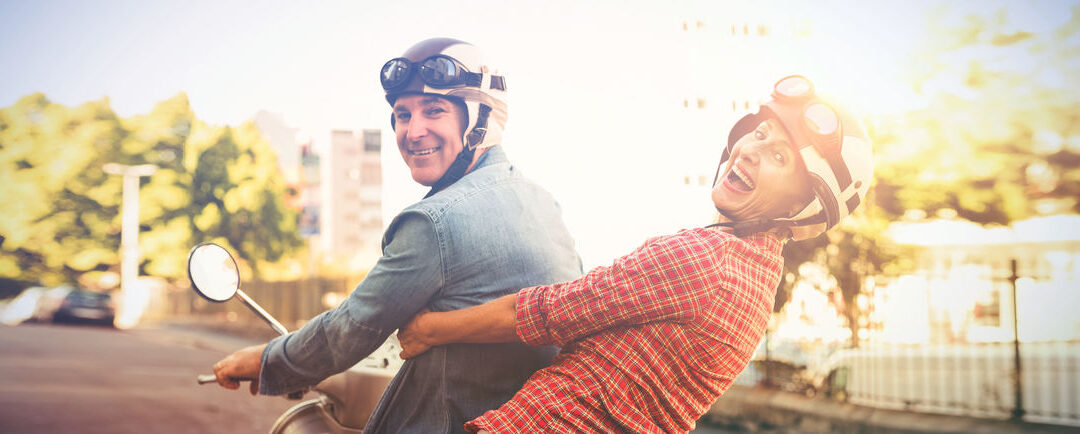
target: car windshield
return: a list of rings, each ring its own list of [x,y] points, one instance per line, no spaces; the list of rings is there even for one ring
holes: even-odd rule
[[[83,291],[73,291],[68,297],[76,301],[94,303],[106,303],[110,298],[109,294]]]

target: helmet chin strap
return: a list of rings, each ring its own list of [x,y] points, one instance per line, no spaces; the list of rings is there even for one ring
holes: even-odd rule
[[[425,199],[435,194],[445,188],[461,179],[465,174],[474,157],[477,146],[482,142],[486,132],[487,122],[491,108],[484,104],[479,104],[479,111],[476,124],[466,137],[466,141],[462,150],[444,173],[442,177],[433,184],[430,191],[424,197]]]
[[[740,238],[761,232],[765,232],[774,229],[789,229],[793,226],[791,221],[767,218],[741,221],[735,221],[722,210],[716,209],[720,214],[729,219],[729,221],[716,223],[705,226],[708,227],[715,227],[720,226],[732,228],[734,235]]]
[[[469,165],[472,161],[476,149],[471,147],[466,147],[460,152],[441,178],[432,185],[431,189],[424,197],[425,199],[431,196],[457,181],[464,175]]]

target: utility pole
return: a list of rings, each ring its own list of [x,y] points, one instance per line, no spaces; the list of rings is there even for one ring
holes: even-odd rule
[[[1018,422],[1023,421],[1025,413],[1023,401],[1023,392],[1022,369],[1018,321],[1017,289],[1018,273],[1018,262],[1015,258],[1010,261],[1010,267],[1011,273],[1009,277],[1010,284],[1012,291],[1013,325],[1014,338],[1013,342],[1014,358],[1013,386],[1014,390],[1014,406],[1011,413],[1011,420]]]
[[[139,260],[138,239],[139,226],[138,222],[140,177],[152,175],[159,168],[155,165],[147,164],[131,166],[114,163],[108,163],[103,166],[103,170],[110,174],[123,176],[122,197],[121,258],[121,300],[128,300],[131,296],[130,292],[134,292],[138,273]],[[117,317],[118,326],[133,326],[141,314],[141,309],[137,312],[130,312],[125,303],[121,302],[121,311]],[[136,318],[128,318],[131,314],[136,314]]]

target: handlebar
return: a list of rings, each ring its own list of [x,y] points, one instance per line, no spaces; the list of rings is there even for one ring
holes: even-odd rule
[[[216,376],[212,374],[205,374],[197,376],[197,381],[199,385],[203,385],[217,382]],[[289,399],[293,400],[297,400],[302,399],[303,395],[311,388],[309,387],[288,394],[285,396]]]

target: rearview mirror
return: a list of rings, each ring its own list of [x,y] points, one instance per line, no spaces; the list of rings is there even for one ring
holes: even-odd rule
[[[191,250],[188,260],[188,275],[195,291],[204,298],[212,302],[224,302],[234,297],[239,289],[240,280],[238,266],[232,255],[222,246],[212,243],[202,243],[197,245]]]

